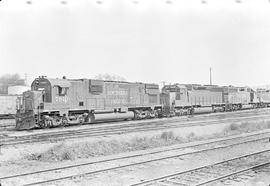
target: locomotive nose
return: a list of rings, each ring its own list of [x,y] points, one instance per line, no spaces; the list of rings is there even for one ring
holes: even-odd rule
[[[16,117],[16,130],[26,130],[30,129],[35,128],[36,124],[35,126],[35,120],[34,116],[23,116],[19,117]]]

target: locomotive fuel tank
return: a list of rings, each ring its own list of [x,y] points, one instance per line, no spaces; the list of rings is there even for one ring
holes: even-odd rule
[[[208,113],[211,113],[212,111],[212,107],[199,107],[194,109],[194,114]]]
[[[130,111],[126,112],[120,112],[104,113],[94,113],[90,114],[90,123],[91,123],[99,122],[108,121],[125,120],[134,119],[134,112]]]

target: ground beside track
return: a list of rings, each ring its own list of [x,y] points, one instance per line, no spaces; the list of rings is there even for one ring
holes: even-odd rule
[[[170,132],[172,132],[175,138],[181,136],[181,140],[175,142],[185,142],[205,139],[215,137],[221,136],[232,135],[241,133],[250,132],[256,130],[266,131],[266,129],[270,127],[269,121],[259,119],[250,124],[258,127],[251,128],[241,128],[237,127],[242,123],[231,123],[219,125],[218,124],[209,126],[193,127],[183,129],[183,128],[172,130],[173,129],[150,132],[144,132],[128,134],[112,136],[105,136],[88,139],[86,138],[72,140],[60,141],[53,141],[34,144],[23,145],[19,146],[13,146],[5,148],[1,148],[0,161],[0,176],[5,173],[6,174],[12,174],[15,170],[20,172],[21,171],[29,170],[39,168],[43,168],[50,167],[56,164],[58,165],[63,165],[68,164],[72,162],[82,162],[86,160],[82,158],[76,158],[73,160],[60,161],[56,161],[52,159],[48,161],[37,161],[26,159],[27,155],[32,154],[36,154],[44,152],[49,149],[54,147],[58,145],[74,145],[88,141],[90,143],[105,141],[109,142],[113,140],[116,141],[123,141],[127,142],[136,138],[138,139],[151,138],[151,136],[155,136],[163,134],[167,132],[168,139],[164,142],[160,143],[160,146],[170,145],[174,145],[175,143],[170,141]],[[263,123],[265,127],[260,128],[258,124]],[[144,149],[144,147],[138,147],[139,150]],[[82,183],[85,181],[81,181],[77,183]],[[148,146],[145,147],[147,151]],[[115,152],[120,153],[119,150]],[[130,149],[132,150],[136,150],[138,149]],[[91,157],[88,157],[88,161]]]
[[[85,176],[77,177],[71,180],[62,181],[52,185],[90,185],[88,184],[95,185],[111,185],[128,185],[135,182],[135,183],[141,180],[145,180],[150,179],[154,177],[160,177],[161,175],[174,173],[176,171],[178,172],[184,170],[197,167],[206,164],[208,164],[220,161],[234,157],[266,149],[270,149],[270,144],[268,138],[262,141],[248,143],[230,147],[225,149],[219,149],[207,152],[201,152],[197,154],[176,158],[170,159],[160,162],[154,162],[147,165],[143,165],[134,167],[127,168],[122,170],[117,170],[110,172],[104,172],[98,175]],[[43,169],[47,167],[57,166],[61,166],[66,165],[72,163],[71,161],[67,161],[53,162],[39,162],[31,161],[33,162],[20,161],[7,164],[8,165],[3,164],[0,169],[0,173],[9,169],[9,175],[16,172],[28,172],[32,170]],[[180,149],[178,153],[190,152],[197,149],[192,147],[192,148],[183,149],[183,150]],[[216,144],[215,147],[218,147],[224,143]],[[171,155],[173,152],[167,152],[166,155]],[[121,160],[118,165],[120,165],[122,161],[126,162],[128,160]],[[103,159],[101,158],[93,158],[93,160]],[[151,152],[151,148],[145,151]],[[57,171],[57,174],[61,174],[61,171]],[[198,143],[200,142],[193,142],[193,145]],[[119,155],[109,156],[112,157],[116,157]],[[247,134],[244,134],[240,136],[247,136]],[[212,148],[211,144],[208,148]],[[185,147],[185,144],[181,145]],[[158,149],[164,149],[163,147]],[[130,152],[125,154],[131,154]],[[133,162],[133,160],[129,160],[129,161]],[[84,161],[80,161],[82,164]],[[257,134],[260,132],[256,132]],[[79,161],[75,161],[78,163]]]
[[[71,180],[67,180],[53,183],[55,185],[86,185],[90,183],[94,186],[99,186],[106,185],[115,186],[124,186],[129,185],[154,178],[187,170],[202,166],[207,164],[211,164],[235,157],[262,150],[269,149],[270,143],[268,142],[258,142],[260,143],[247,144],[234,147],[226,149],[217,150],[212,152],[207,152],[193,155],[193,156],[182,157],[169,160],[166,162],[161,162],[151,163],[149,166],[145,165],[122,170],[105,173],[97,175],[92,175],[88,177],[87,175],[75,178]],[[270,184],[265,178],[270,177],[270,173],[265,173],[264,177],[255,174],[257,173],[253,171],[254,179],[247,180],[252,184],[249,185],[245,182],[234,182],[230,185],[239,186],[262,186],[261,182],[265,184],[263,186],[267,186]]]
[[[240,185],[239,183],[238,186],[269,186],[270,184],[270,172],[263,172],[261,173],[257,173],[255,174],[253,179],[248,180]],[[233,186],[237,186],[236,184]]]
[[[233,123],[228,122],[202,126],[184,127],[169,129],[156,130],[156,131],[134,132],[126,134],[120,134],[108,136],[88,137],[60,140],[53,140],[41,142],[7,146],[2,146],[0,162],[13,161],[23,158],[28,155],[37,154],[52,150],[54,154],[54,149],[72,149],[69,151],[73,152],[74,148],[80,152],[81,150],[77,148],[81,144],[85,144],[82,149],[85,150],[87,156],[82,155],[82,158],[87,158],[93,156],[113,154],[123,152],[165,146],[197,140],[212,138],[229,135],[237,134],[244,132],[270,128],[270,117],[267,119],[253,119],[250,123],[246,121]],[[131,143],[132,149],[125,148],[121,148],[124,142]],[[94,149],[93,154],[89,149],[88,147]],[[156,142],[156,138],[162,139]],[[154,145],[148,144],[154,142]],[[133,143],[135,143],[135,147],[133,148]],[[101,147],[101,151],[97,147]],[[165,136],[161,136],[165,133]]]

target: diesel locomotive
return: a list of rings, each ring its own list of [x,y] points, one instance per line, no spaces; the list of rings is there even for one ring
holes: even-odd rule
[[[249,88],[245,87],[222,86],[212,85],[185,84],[184,84],[176,84],[172,85],[165,85],[162,89],[160,97],[161,97],[161,103],[164,109],[166,106],[170,111],[170,115],[178,115],[198,113],[207,112],[227,111],[231,111],[252,108],[256,108],[261,107],[261,103],[257,97],[256,92]]]
[[[16,129],[29,129],[37,127],[45,128],[60,125],[65,125],[81,123],[92,123],[100,121],[137,119],[149,118],[156,117],[158,109],[161,109],[161,105],[159,105],[159,86],[156,84],[136,83],[113,81],[108,81],[89,79],[50,79],[43,76],[35,79],[31,85],[31,91],[24,92],[22,97],[19,101],[18,109],[16,115]]]
[[[33,81],[31,85],[31,90],[24,92],[22,96],[18,98],[17,102],[16,123],[16,129],[20,130],[36,128],[46,128],[56,126],[64,126],[73,124],[94,123],[102,121],[126,120],[176,116],[207,112],[232,111],[241,109],[256,108],[270,105],[262,102],[268,98],[266,92],[261,91],[259,95],[249,87],[241,87],[193,84],[181,84],[165,85],[160,92],[158,84],[124,82],[120,81],[107,81],[91,79],[67,79],[64,77],[61,79],[51,79],[44,76],[40,76]]]

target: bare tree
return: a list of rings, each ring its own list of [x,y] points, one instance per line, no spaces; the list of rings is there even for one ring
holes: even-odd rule
[[[5,74],[0,77],[0,94],[7,94],[8,87],[10,86],[19,85],[25,85],[25,80],[21,78],[19,74]]]
[[[116,81],[125,81],[127,80],[123,77],[116,75],[114,75],[106,73],[104,74],[97,74],[99,75],[95,76],[95,79],[103,80]]]

